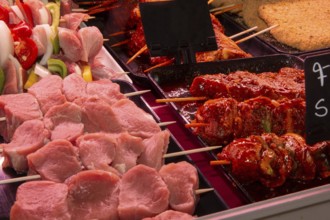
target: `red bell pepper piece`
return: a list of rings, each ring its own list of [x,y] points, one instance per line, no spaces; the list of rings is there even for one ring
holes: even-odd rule
[[[14,52],[15,56],[18,60],[24,69],[29,69],[36,61],[38,54],[38,49],[36,44],[32,39],[28,38],[19,38],[16,42],[15,40],[14,48]]]
[[[20,21],[18,24],[12,25],[9,26],[10,29],[14,40],[18,40],[20,38],[29,38],[32,34],[32,30],[30,26],[24,21]]]
[[[9,20],[9,15],[10,9],[7,8],[7,7],[0,5],[0,20],[3,20],[8,26]]]

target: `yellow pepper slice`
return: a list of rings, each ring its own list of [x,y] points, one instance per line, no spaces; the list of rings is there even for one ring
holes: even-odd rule
[[[34,71],[31,71],[26,82],[24,86],[24,90],[25,88],[26,90],[30,88],[34,83],[38,82],[39,78],[40,77],[36,74],[35,73]]]
[[[93,81],[92,73],[91,71],[91,67],[88,65],[84,65],[82,68],[82,75],[83,79],[87,82],[89,82]]]

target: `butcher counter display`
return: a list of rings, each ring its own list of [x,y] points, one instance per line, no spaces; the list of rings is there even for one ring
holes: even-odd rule
[[[247,6],[244,1],[223,1],[220,9],[214,7],[220,2],[200,0],[201,4],[209,4],[210,18],[218,50],[195,53],[197,63],[180,63],[172,56],[150,57],[138,4],[151,1],[58,1],[45,3],[38,0],[10,1],[1,1],[0,30],[5,34],[1,43],[0,68],[1,95],[0,100],[0,133],[2,140],[0,147],[0,219],[217,219],[252,219],[271,218],[296,219],[310,217],[309,211],[320,210],[312,216],[326,220],[326,208],[329,203],[330,144],[327,140],[310,145],[306,144],[306,101],[304,60],[311,55],[328,54],[327,46],[305,50],[283,51],[269,42],[269,33],[259,33],[242,19]],[[283,0],[248,5],[263,12],[264,26],[257,29],[276,34],[277,26],[267,14],[270,9],[290,4]],[[307,8],[300,2],[294,10]]]

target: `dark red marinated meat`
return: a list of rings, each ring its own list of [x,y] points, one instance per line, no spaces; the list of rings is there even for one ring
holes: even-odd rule
[[[260,135],[263,133],[267,133],[272,132],[278,135],[293,131],[299,134],[304,134],[305,130],[305,101],[301,99],[297,100],[290,100],[286,99],[279,101],[272,100],[266,97],[261,96],[241,102],[239,102],[232,98],[220,98],[206,101],[203,105],[198,108],[195,117],[192,123],[203,123],[205,126],[197,126],[193,128],[193,132],[198,135],[208,143],[216,145],[227,144],[231,141],[236,138],[246,137],[250,135]]]
[[[273,133],[265,133],[260,135],[252,135],[248,137],[236,139],[228,145],[217,155],[218,159],[230,163],[231,171],[235,178],[246,183],[253,182],[259,182],[265,186],[271,188],[282,186],[288,178],[299,181],[309,181],[318,178],[326,178],[330,176],[330,159],[329,155],[330,149],[330,142],[324,141],[311,146],[307,145],[303,137],[293,133],[289,133],[279,136]]]
[[[299,69],[286,67],[279,70],[279,73],[267,72],[258,74],[245,71],[238,71],[227,74],[218,73],[220,74],[204,75],[195,77],[190,87],[190,92],[192,96],[205,96],[211,98],[231,97],[240,101],[255,97],[262,95],[276,100],[286,98],[305,98],[305,92],[304,71]]]

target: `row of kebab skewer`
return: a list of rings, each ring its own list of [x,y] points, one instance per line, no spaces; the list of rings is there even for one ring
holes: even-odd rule
[[[69,219],[119,219],[168,218],[173,215],[177,218],[192,219],[200,193],[213,189],[199,190],[199,178],[197,168],[185,161],[164,165],[164,157],[170,141],[170,134],[168,130],[162,130],[150,114],[141,109],[121,92],[118,84],[105,79],[86,83],[79,74],[72,74],[63,79],[56,75],[45,77],[30,88],[27,93],[4,95],[0,96],[2,121],[0,131],[6,142],[0,145],[4,159],[2,167],[14,169],[18,174],[28,174],[28,176],[14,179],[14,181],[31,180],[22,184],[18,188],[15,202],[10,211],[10,219],[52,218]],[[1,184],[11,183],[11,180],[3,180]]]
[[[301,182],[318,179],[328,178],[330,174],[330,141],[319,142],[311,146],[307,145],[304,138],[305,134],[305,117],[306,111],[304,70],[290,67],[284,67],[276,72],[253,73],[246,71],[237,71],[227,74],[208,74],[195,77],[190,86],[189,90],[192,97],[160,99],[157,102],[177,102],[202,100],[206,102],[197,101],[197,109],[194,117],[186,127],[191,128],[193,133],[199,136],[205,143],[225,146],[221,152],[217,153],[218,160],[211,161],[211,165],[222,165],[230,167],[230,171],[237,180],[244,184],[258,182],[269,188],[281,187],[289,178]]]

